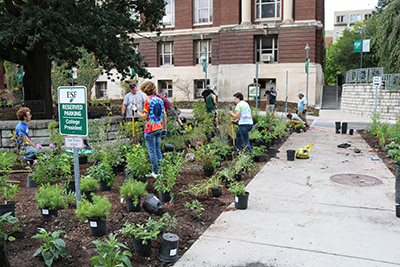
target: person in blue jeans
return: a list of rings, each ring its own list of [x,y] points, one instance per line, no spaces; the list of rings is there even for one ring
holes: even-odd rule
[[[236,133],[236,145],[239,150],[242,151],[242,143],[244,146],[246,151],[251,155],[252,155],[251,145],[249,139],[249,132],[253,127],[253,123],[250,106],[243,99],[243,94],[239,92],[234,94],[234,100],[236,104],[234,111],[229,111],[230,115],[235,118],[239,125],[239,129]]]
[[[16,136],[17,134],[17,140],[18,150],[21,151],[25,150],[24,153],[24,159],[27,161],[33,161],[36,157],[36,146],[30,139],[29,134],[30,132],[27,124],[31,120],[32,116],[30,113],[31,111],[29,108],[25,107],[20,109],[17,112],[17,118],[21,121],[16,125],[15,132]]]
[[[141,119],[146,120],[146,126],[144,132],[144,136],[148,150],[149,155],[152,166],[152,176],[155,177],[158,173],[159,163],[160,165],[162,160],[161,145],[161,136],[163,132],[166,132],[167,121],[167,117],[166,112],[164,106],[163,100],[156,96],[157,92],[154,83],[148,81],[143,83],[141,87],[141,91],[145,93],[149,98],[145,100],[144,105],[143,112],[140,112],[134,104],[131,109],[136,112]]]

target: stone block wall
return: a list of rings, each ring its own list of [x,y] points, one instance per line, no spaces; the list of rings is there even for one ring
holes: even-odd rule
[[[28,127],[30,131],[30,137],[33,143],[40,144],[44,147],[48,147],[50,143],[50,132],[47,127],[52,120],[33,120],[28,123]],[[11,136],[14,131],[15,127],[19,121],[0,121],[0,137],[1,135],[0,144],[0,151],[14,151],[14,144],[11,140]],[[108,140],[113,140],[117,137],[117,132],[119,129],[119,123],[123,117],[120,116],[112,117],[110,124],[110,129],[107,136]],[[101,119],[106,124],[106,119]]]
[[[344,84],[342,88],[341,106],[341,110],[345,112],[365,117],[371,117],[374,115],[375,107],[375,94],[376,88],[370,83],[366,84]],[[400,90],[385,90],[383,85],[378,88],[377,111],[381,116],[381,119],[395,121],[400,115]]]

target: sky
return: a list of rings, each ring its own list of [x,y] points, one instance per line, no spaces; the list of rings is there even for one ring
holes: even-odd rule
[[[378,0],[325,0],[325,30],[333,30],[334,16],[334,11],[356,10],[363,9],[373,9],[377,6]]]

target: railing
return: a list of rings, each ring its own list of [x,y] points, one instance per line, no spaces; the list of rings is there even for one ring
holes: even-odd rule
[[[371,83],[373,82],[373,78],[374,76],[378,76],[382,77],[382,82],[384,82],[385,88],[385,90],[394,89],[400,89],[400,74],[384,74],[383,72],[383,68],[382,67],[378,68],[355,69],[347,71],[346,76],[346,83],[350,84],[353,83]]]
[[[386,90],[395,89],[400,89],[400,74],[387,74],[385,75],[384,75],[383,79],[385,82],[385,88]]]

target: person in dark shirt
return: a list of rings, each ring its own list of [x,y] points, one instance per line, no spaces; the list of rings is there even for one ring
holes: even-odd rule
[[[162,93],[160,93],[156,95],[156,96],[162,99],[164,103],[164,107],[167,113],[167,116],[172,118],[177,121],[180,126],[183,129],[181,130],[185,130],[185,129],[181,120],[179,117],[180,111],[176,108],[173,105]]]

